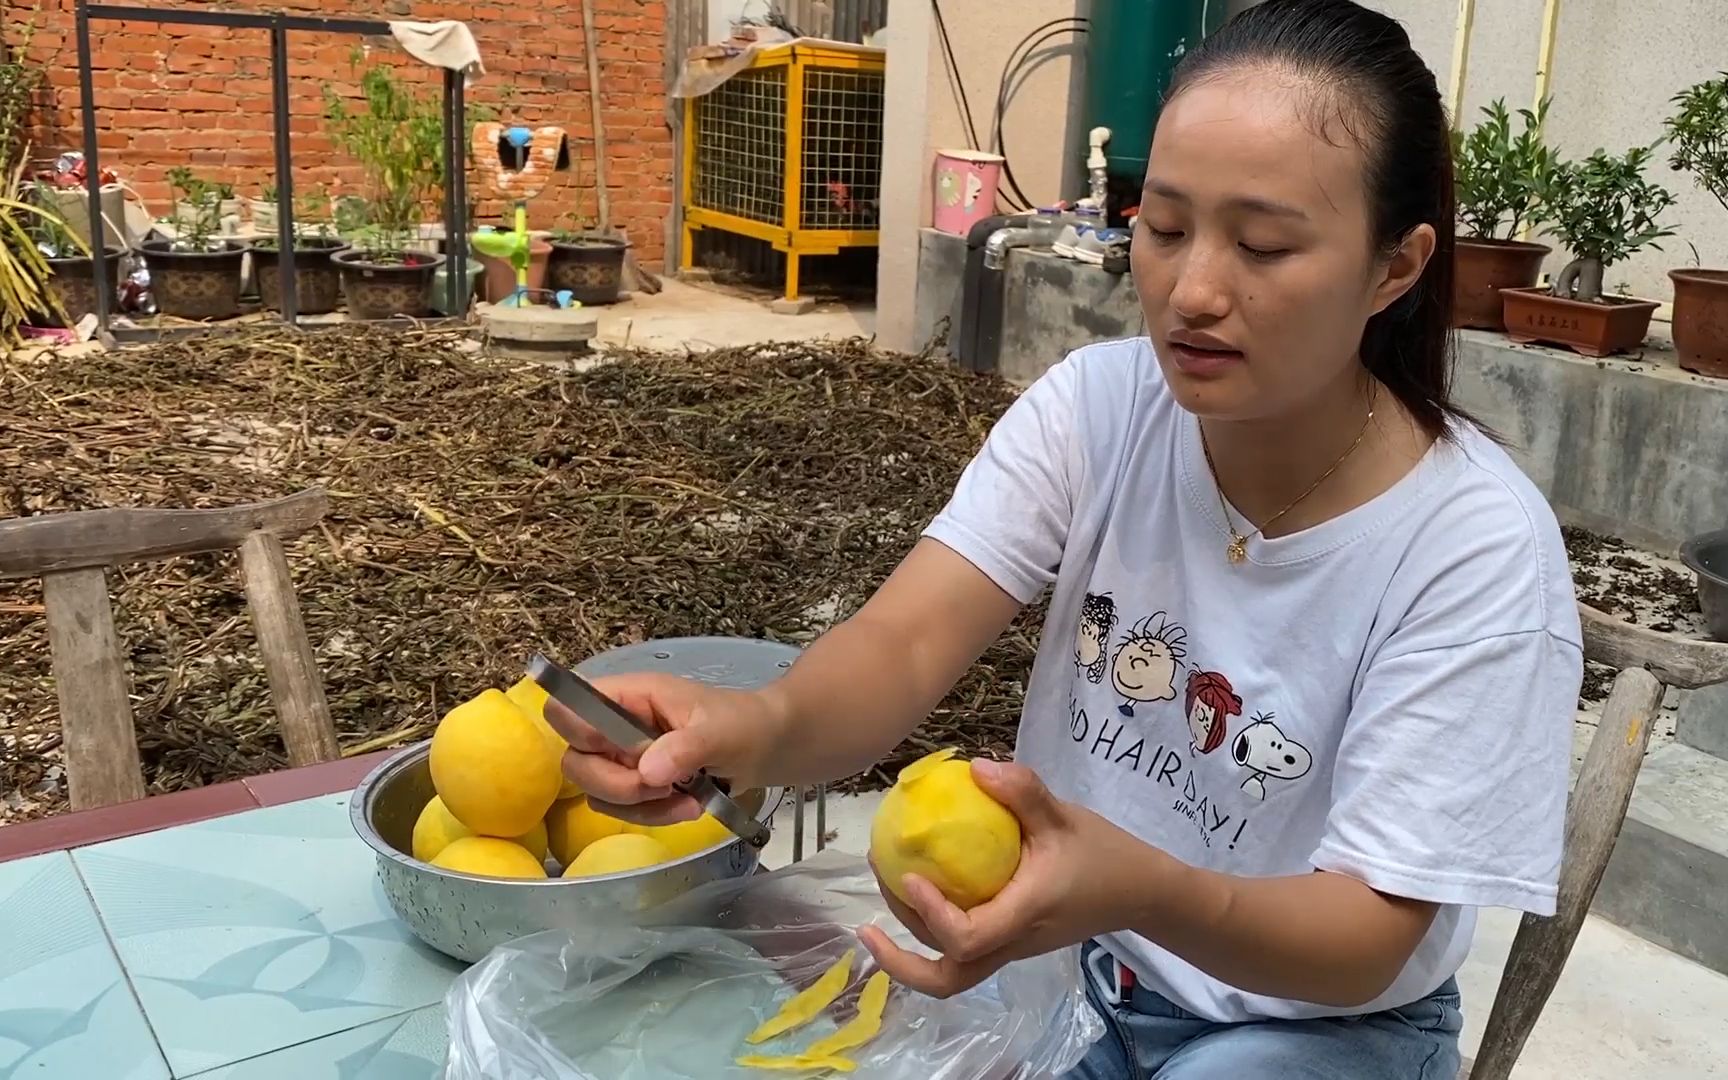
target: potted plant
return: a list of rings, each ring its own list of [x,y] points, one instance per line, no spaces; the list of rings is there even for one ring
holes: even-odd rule
[[[33,199],[40,211],[33,232],[37,246],[52,274],[47,284],[56,303],[36,311],[36,319],[45,325],[74,326],[86,316],[95,312],[97,307],[95,265],[89,246],[58,213],[50,184],[38,181],[32,191]],[[109,310],[116,310],[124,250],[111,244],[106,247],[106,286]]]
[[[1666,121],[1667,140],[1672,144],[1671,168],[1691,173],[1696,182],[1728,210],[1728,71],[1713,79],[1695,84],[1671,99],[1679,110]],[[1728,269],[1683,268],[1669,271],[1674,288],[1672,332],[1681,367],[1712,377],[1728,377]]]
[[[177,229],[191,228],[208,221],[208,231],[211,235],[234,231],[238,228],[240,203],[232,184],[204,180],[195,176],[189,168],[182,166],[168,170],[167,179],[176,196],[169,220]]]
[[[225,185],[217,185],[195,176],[183,166],[169,171],[168,181],[176,193],[175,238],[146,240],[141,246],[157,308],[163,314],[194,320],[227,318],[238,314],[247,246],[234,240],[213,238],[221,226]]]
[[[291,224],[293,236],[293,260],[297,311],[301,314],[323,314],[335,311],[342,296],[341,278],[332,256],[347,246],[336,234],[331,220],[328,195],[321,192],[300,199]],[[254,240],[252,246],[262,303],[268,310],[281,311],[279,236],[267,235]]]
[[[547,271],[547,287],[553,291],[568,290],[579,303],[592,305],[608,304],[618,301],[622,293],[624,259],[629,246],[623,238],[599,232],[590,227],[575,213],[569,216],[576,228],[554,230],[550,237],[552,249]]]
[[[334,254],[350,316],[369,320],[400,316],[423,317],[430,313],[432,285],[437,268],[446,260],[443,254],[412,250],[411,245],[419,239],[420,213],[438,184],[434,164],[442,159],[443,145],[441,108],[399,82],[389,67],[373,66],[360,79],[364,108],[355,109],[325,86],[326,119],[334,141],[356,159],[366,176],[366,221],[350,236],[352,246]]]
[[[1654,148],[1637,146],[1618,156],[1599,149],[1584,160],[1559,163],[1541,187],[1540,200],[1551,230],[1564,244],[1573,257],[1548,286],[1502,289],[1507,335],[1516,342],[1541,341],[1568,346],[1586,355],[1601,356],[1639,346],[1659,303],[1622,295],[1603,295],[1603,271],[1648,245],[1660,250],[1657,240],[1673,232],[1657,223],[1660,215],[1674,204],[1674,194],[1643,177]]]
[[[259,197],[248,199],[251,224],[254,229],[266,234],[275,232],[279,223],[278,196],[278,187],[272,183],[261,185]]]
[[[1541,223],[1539,193],[1557,164],[1557,154],[1541,138],[1549,102],[1545,98],[1535,111],[1519,109],[1523,129],[1514,138],[1503,98],[1481,109],[1485,116],[1469,133],[1454,131],[1455,191],[1461,235],[1456,239],[1454,261],[1454,326],[1503,331],[1504,315],[1501,288],[1535,286],[1543,262],[1552,250],[1546,245],[1514,239],[1526,227]]]

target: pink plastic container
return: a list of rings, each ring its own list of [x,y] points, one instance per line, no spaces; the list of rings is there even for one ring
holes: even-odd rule
[[[995,213],[997,193],[1004,158],[999,155],[973,150],[938,150],[934,157],[933,226],[943,232],[964,236],[976,222]]]

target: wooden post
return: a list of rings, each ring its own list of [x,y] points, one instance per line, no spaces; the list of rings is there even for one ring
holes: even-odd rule
[[[248,534],[241,547],[241,567],[252,621],[266,668],[272,695],[291,765],[302,766],[337,759],[339,751],[319,671],[296,599],[282,542],[275,534],[261,530]]]
[[[1618,673],[1568,804],[1563,863],[1560,873],[1556,914],[1548,919],[1525,914],[1515,938],[1469,1080],[1506,1080],[1557,982],[1613,852],[1666,686],[1647,670],[1632,668]]]
[[[114,626],[105,570],[97,566],[45,573],[43,579],[47,625],[62,728],[72,809],[94,808],[143,798],[145,793],[122,655]]]
[[[686,182],[689,175],[689,152],[685,141],[687,101],[670,96],[681,75],[688,48],[705,43],[707,36],[705,0],[669,0],[665,5],[666,23],[663,63],[663,75],[666,98],[665,114],[674,150],[672,183],[673,203],[665,221],[665,252],[662,268],[669,274],[693,265],[688,249],[692,242],[691,231],[682,219],[690,197]]]

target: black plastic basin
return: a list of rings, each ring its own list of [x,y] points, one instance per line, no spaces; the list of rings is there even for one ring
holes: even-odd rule
[[[1680,549],[1681,561],[1697,575],[1699,601],[1708,634],[1715,641],[1728,641],[1728,529],[1693,536]]]

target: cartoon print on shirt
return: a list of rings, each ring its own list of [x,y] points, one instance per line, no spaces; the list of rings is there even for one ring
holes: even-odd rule
[[[1235,694],[1228,678],[1220,672],[1195,670],[1189,677],[1185,691],[1185,711],[1190,732],[1192,749],[1201,754],[1211,753],[1225,742],[1228,716],[1241,716],[1243,702],[1241,697]]]
[[[1312,755],[1305,747],[1291,739],[1273,722],[1273,713],[1256,714],[1253,722],[1238,733],[1232,745],[1232,755],[1237,765],[1251,772],[1240,788],[1255,800],[1264,800],[1266,792],[1264,779],[1296,780],[1306,774],[1312,766]]]
[[[1107,593],[1099,594],[1087,593],[1082,600],[1075,650],[1076,672],[1095,685],[1102,682],[1108,665],[1107,645],[1118,618],[1113,598]]]
[[[1160,611],[1137,622],[1119,645],[1112,661],[1111,679],[1114,689],[1123,700],[1117,711],[1125,717],[1134,717],[1134,705],[1174,699],[1177,668],[1186,654],[1186,631],[1178,625],[1168,621],[1164,612]]]

